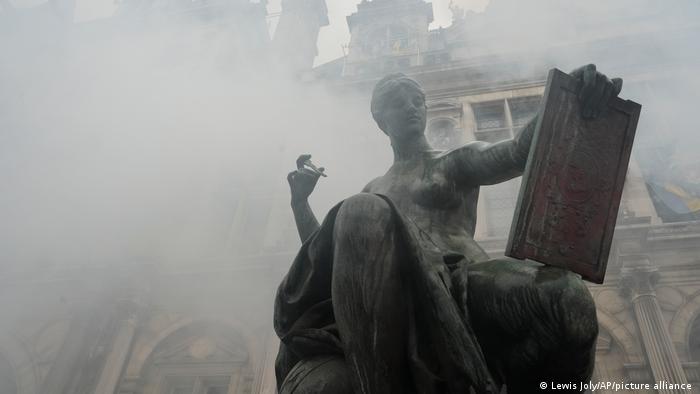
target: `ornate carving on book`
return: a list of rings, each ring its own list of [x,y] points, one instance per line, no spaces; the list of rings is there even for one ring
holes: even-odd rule
[[[603,282],[616,219],[641,105],[631,101],[618,98],[612,100],[605,113],[594,119],[586,119],[581,115],[577,80],[555,68],[549,74],[544,100],[524,175],[505,255],[522,259],[527,258],[547,264],[566,268],[581,275],[584,279],[596,283]]]

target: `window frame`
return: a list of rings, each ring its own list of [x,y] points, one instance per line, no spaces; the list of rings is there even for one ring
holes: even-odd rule
[[[527,123],[515,123],[513,117],[513,109],[510,105],[520,101],[542,101],[542,94],[533,94],[514,97],[506,97],[470,103],[474,124],[474,139],[492,143],[513,138],[518,130]],[[496,185],[483,186],[480,200],[484,204],[485,224],[485,236],[495,238],[506,238],[509,232],[519,192],[521,181],[519,177]],[[479,112],[489,107],[496,108],[502,112],[502,127],[480,127]],[[504,201],[509,201],[509,208],[496,208],[495,205],[502,205]],[[499,133],[498,137],[494,138],[494,133]],[[507,209],[507,214],[502,213]]]

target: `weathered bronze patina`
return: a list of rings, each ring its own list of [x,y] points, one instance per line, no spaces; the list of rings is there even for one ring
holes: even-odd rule
[[[451,394],[498,392],[505,386],[510,394],[539,392],[541,382],[587,382],[592,372],[595,341],[598,329],[594,303],[580,276],[561,268],[505,258],[491,260],[473,239],[479,186],[502,182],[522,174],[530,151],[536,118],[511,140],[495,143],[473,142],[451,151],[434,151],[424,137],[427,110],[423,90],[415,81],[401,74],[391,74],[378,82],[372,96],[372,114],[380,128],[389,136],[395,161],[385,174],[371,181],[362,191],[333,207],[320,226],[307,201],[321,174],[302,166],[288,175],[292,196],[292,206],[303,245],[276,294],[274,327],[281,340],[276,369],[280,393]],[[580,96],[582,116],[594,119],[620,91],[622,80],[610,80],[590,65],[574,71],[571,75],[583,84]]]

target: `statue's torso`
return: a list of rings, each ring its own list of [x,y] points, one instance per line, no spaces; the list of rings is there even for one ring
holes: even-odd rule
[[[386,174],[370,182],[363,191],[385,195],[393,201],[401,212],[427,233],[439,247],[447,251],[458,252],[474,258],[483,252],[473,240],[476,219],[476,211],[479,186],[457,186],[456,182],[450,180],[444,161],[439,159],[436,154],[425,154],[425,156],[408,161],[395,163]]]

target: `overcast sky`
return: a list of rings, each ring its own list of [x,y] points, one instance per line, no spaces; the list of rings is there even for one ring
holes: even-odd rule
[[[361,0],[327,0],[330,24],[322,29],[319,39],[319,54],[315,64],[321,64],[338,57],[342,56],[342,45],[349,43],[349,34],[345,17],[357,10],[356,6]],[[77,0],[76,20],[87,20],[111,16],[114,11],[114,0]],[[435,20],[431,28],[450,25],[452,16],[449,8],[450,0],[432,0],[434,10]],[[451,0],[467,10],[479,12],[483,10],[490,0]],[[281,0],[269,0],[268,11],[274,13],[279,11]],[[15,0],[15,3],[34,3],[41,2],[41,0]]]

